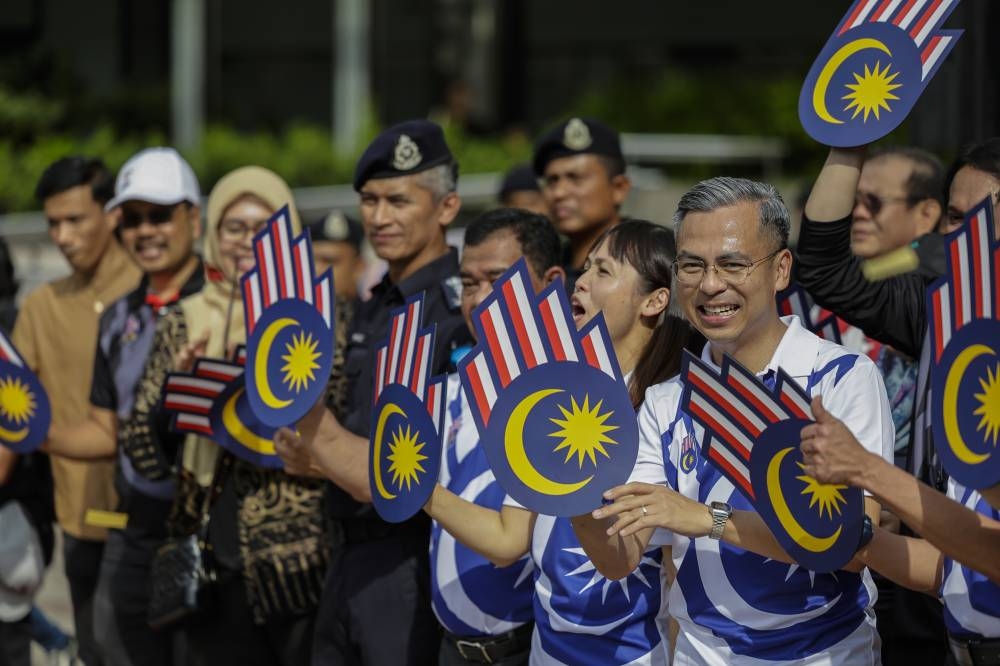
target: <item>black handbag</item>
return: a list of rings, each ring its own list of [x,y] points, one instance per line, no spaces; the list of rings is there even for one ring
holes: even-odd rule
[[[211,507],[221,488],[223,474],[231,462],[231,457],[223,453],[216,468],[212,483],[206,491],[202,505],[199,526],[195,534],[169,538],[157,551],[152,561],[151,570],[152,589],[147,615],[147,623],[153,628],[158,630],[171,626],[196,613],[203,605],[207,589],[215,579],[215,571],[211,561],[211,548],[207,543]]]

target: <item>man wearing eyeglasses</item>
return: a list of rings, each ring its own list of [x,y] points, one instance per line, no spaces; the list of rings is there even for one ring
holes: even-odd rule
[[[791,561],[746,497],[702,455],[682,460],[683,449],[702,451],[706,433],[681,407],[682,383],[677,378],[650,388],[639,414],[640,451],[629,483],[604,493],[611,503],[573,521],[576,534],[598,570],[609,578],[621,579],[634,569],[654,535],[659,543],[670,543],[676,577],[669,591],[669,610],[681,628],[675,646],[674,663],[715,665],[777,663],[816,664],[877,664],[877,636],[873,614],[874,590],[870,574],[857,557],[839,571],[823,574],[807,571]],[[773,186],[737,178],[716,178],[697,184],[680,199],[675,217],[678,250],[673,293],[687,319],[708,341],[700,358],[717,369],[727,354],[772,388],[779,368],[841,420],[869,452],[888,459],[894,436],[885,392],[872,361],[808,332],[796,317],[779,317],[774,296],[788,285],[793,260],[787,246],[790,223],[787,209]],[[879,503],[866,497],[865,514],[877,526]]]
[[[104,207],[117,223],[117,233],[127,252],[144,273],[138,287],[106,308],[101,318],[90,393],[89,414],[81,421],[51,427],[47,444],[50,452],[80,460],[116,458],[115,489],[118,495],[117,512],[101,514],[98,519],[109,531],[102,557],[94,600],[94,632],[103,662],[109,666],[168,665],[172,664],[172,636],[149,629],[146,619],[150,585],[150,563],[155,552],[166,537],[166,522],[174,494],[173,479],[151,481],[141,472],[148,462],[124,443],[118,448],[118,424],[131,414],[136,387],[152,345],[156,318],[165,314],[181,298],[201,290],[204,279],[200,261],[193,244],[201,234],[200,191],[193,169],[173,148],[152,148],[141,151],[126,162],[117,176],[115,196]]]
[[[855,256],[864,259],[876,258],[909,244],[915,239],[936,229],[944,210],[943,197],[944,171],[940,161],[933,155],[919,148],[899,147],[886,149],[873,153],[865,162],[862,168],[852,215],[851,234],[851,248]]]

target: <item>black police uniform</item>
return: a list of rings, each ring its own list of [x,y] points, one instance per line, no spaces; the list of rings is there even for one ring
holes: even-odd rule
[[[331,483],[328,495],[329,512],[343,528],[344,540],[331,563],[316,620],[313,665],[420,666],[436,663],[441,631],[431,609],[428,548],[431,521],[422,511],[403,523],[391,524],[382,520],[370,504],[361,504]],[[347,407],[342,425],[363,438],[369,435],[373,398],[374,347],[387,337],[391,310],[404,305],[406,298],[425,291],[423,326],[437,325],[431,368],[434,374],[446,373],[452,349],[472,342],[460,311],[461,286],[457,250],[452,249],[395,285],[387,276],[373,289],[370,301],[358,303],[348,337],[344,371],[347,376]],[[410,121],[388,129],[368,147],[358,164],[354,185],[358,191],[371,179],[408,175],[453,162],[440,127],[427,121]]]
[[[578,118],[574,117],[562,122],[541,135],[535,145],[532,166],[537,177],[542,179],[547,165],[553,160],[578,155],[590,154],[624,160],[618,133],[613,129],[599,121],[589,118]],[[573,293],[576,281],[583,271],[572,265],[572,255],[571,248],[568,243],[563,250],[562,265],[566,274],[566,287],[569,294]]]
[[[145,479],[119,445],[115,484],[119,499],[118,511],[127,515],[125,528],[109,530],[103,552],[94,603],[94,632],[108,664],[172,665],[172,634],[151,629],[147,623],[151,563],[156,550],[167,537],[166,521],[173,501],[174,480],[149,481]],[[201,262],[182,287],[176,299],[154,306],[147,299],[149,280],[146,275],[137,289],[114,303],[103,313],[100,323],[90,400],[94,406],[115,412],[122,423],[131,414],[136,389],[153,343],[156,318],[166,313],[178,299],[199,292],[205,282]]]
[[[827,223],[815,223],[804,216],[797,248],[795,267],[796,279],[820,304],[872,337],[912,357],[921,359],[915,408],[911,424],[908,471],[943,491],[946,484],[945,472],[935,462],[929,433],[924,425],[923,415],[927,405],[929,361],[925,293],[930,284],[945,272],[943,237],[933,233],[922,238],[917,251],[921,260],[918,270],[877,282],[870,282],[863,276],[860,260],[853,255],[850,246],[851,217]],[[946,659],[948,646],[940,601],[886,581],[879,585],[878,628],[883,640],[882,655],[885,664],[940,665]],[[903,534],[911,534],[904,524]]]
[[[428,551],[430,520],[422,511],[403,523],[391,524],[381,520],[371,505],[358,503],[339,487],[330,484],[328,508],[343,528],[344,544],[332,563],[317,618],[313,664],[433,664],[439,643],[439,628],[431,610]],[[427,265],[399,284],[392,284],[387,276],[373,290],[372,300],[359,304],[350,333],[344,368],[348,378],[348,414],[343,425],[359,436],[368,437],[372,408],[374,349],[386,336],[391,310],[404,305],[406,298],[425,290],[424,323],[437,323],[432,371],[435,375],[447,371],[451,350],[472,341],[460,312],[460,290],[458,253],[454,249]]]

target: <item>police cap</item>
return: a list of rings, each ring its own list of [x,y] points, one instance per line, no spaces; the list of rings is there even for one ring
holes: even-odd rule
[[[446,142],[442,128],[435,123],[425,120],[410,120],[398,124],[384,131],[375,138],[360,157],[356,167],[353,184],[355,190],[359,192],[366,182],[373,179],[392,178],[415,174],[437,166],[454,163],[454,159]]]
[[[601,155],[619,159],[623,159],[618,132],[606,125],[593,119],[573,117],[544,133],[535,144],[533,166],[535,173],[539,176],[543,175],[546,167],[552,160],[564,157],[583,154]]]

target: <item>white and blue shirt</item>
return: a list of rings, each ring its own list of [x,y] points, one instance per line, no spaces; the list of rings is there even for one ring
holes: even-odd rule
[[[485,636],[502,634],[526,623],[533,618],[532,599],[533,589],[532,562],[527,555],[509,567],[499,568],[480,555],[460,544],[434,520],[431,531],[430,552],[432,587],[432,607],[440,623],[447,631],[460,636]],[[501,510],[505,495],[490,469],[485,452],[479,445],[478,433],[458,375],[450,375],[447,383],[444,445],[440,475],[440,484],[465,500],[490,509]]]
[[[941,595],[944,605],[944,619],[949,632],[954,637],[961,640],[994,639],[1000,638],[1000,587],[981,574],[950,559],[945,558]],[[965,488],[950,478],[947,491],[948,497],[994,520],[1000,520],[1000,512],[992,507],[974,490]]]
[[[867,568],[859,574],[843,571],[821,574],[769,559],[708,537],[694,539],[673,535],[672,557],[678,574],[669,594],[670,613],[680,624],[674,664],[878,664],[880,647],[873,610],[876,592]],[[788,327],[762,377],[780,367],[812,396],[823,395],[825,409],[845,423],[865,448],[892,461],[894,435],[891,414],[881,376],[872,361],[809,333],[794,316],[781,318]],[[706,505],[713,501],[729,502],[736,510],[753,510],[750,502],[700,454],[704,430],[679,408],[683,385],[677,378],[649,389],[639,416],[640,452],[631,480],[663,484]],[[716,369],[707,344],[701,358]]]
[[[635,571],[620,581],[609,580],[599,573],[584,551],[576,536],[569,519],[538,515],[534,526],[531,555],[536,567],[535,596],[535,625],[529,662],[533,666],[570,666],[580,664],[665,666],[669,663],[665,596],[662,578],[662,549],[658,547],[647,550]]]

